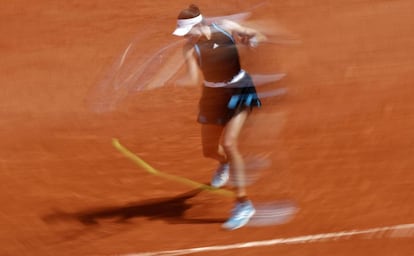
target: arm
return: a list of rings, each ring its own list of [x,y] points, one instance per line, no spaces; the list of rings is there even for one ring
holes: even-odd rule
[[[189,43],[184,46],[183,52],[186,64],[187,71],[185,77],[182,78],[176,81],[176,85],[185,86],[191,85],[195,85],[199,83],[201,79],[201,77],[196,58],[195,59],[193,45]]]
[[[222,22],[222,26],[227,30],[236,38],[242,43],[248,45],[252,47],[256,47],[259,42],[267,41],[267,37],[262,33],[255,29],[243,26],[235,22],[228,20],[223,20]]]

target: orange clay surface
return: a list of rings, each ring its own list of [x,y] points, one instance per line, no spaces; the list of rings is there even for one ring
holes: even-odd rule
[[[114,111],[95,114],[88,106],[90,91],[97,87],[114,62],[137,35],[145,37],[139,44],[143,52],[152,52],[178,39],[171,35],[177,13],[190,3],[186,1],[120,1],[116,0],[32,1],[3,1],[0,11],[0,85],[0,185],[0,256],[32,256],[117,255],[229,244],[414,223],[414,87],[414,3],[410,0],[318,0],[314,1],[274,0],[254,10],[252,19],[273,19],[303,41],[296,45],[263,45],[253,51],[242,51],[244,68],[253,73],[287,72],[286,79],[257,90],[284,88],[288,90],[284,96],[263,99],[263,108],[253,112],[242,135],[241,149],[247,154],[266,155],[271,163],[248,190],[253,202],[293,201],[300,208],[290,221],[282,225],[244,228],[231,232],[221,230],[220,225],[228,216],[233,203],[231,198],[204,192],[191,194],[191,187],[148,174],[119,153],[111,144],[112,138],[118,138],[123,144],[157,169],[204,183],[208,182],[216,163],[201,156],[199,125],[195,122],[199,87],[177,87],[172,84],[153,90],[131,94],[119,103]],[[282,255],[286,256],[327,255],[412,255],[414,247],[414,236],[392,237],[379,236],[366,239],[357,237],[318,242],[199,253],[195,255]],[[219,0],[203,1],[196,1],[206,16],[226,15],[245,11],[262,1]]]

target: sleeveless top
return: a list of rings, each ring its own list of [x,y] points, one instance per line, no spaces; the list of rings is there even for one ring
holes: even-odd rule
[[[214,23],[210,26],[211,32],[211,36],[210,40],[205,37],[200,38],[198,42],[194,46],[196,54],[198,58],[198,63],[206,81],[215,83],[224,82],[228,82],[241,72],[241,68],[239,58],[239,54],[233,37],[226,31]]]

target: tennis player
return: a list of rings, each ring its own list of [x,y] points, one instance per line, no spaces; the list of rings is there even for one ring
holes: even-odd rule
[[[230,230],[239,228],[247,224],[249,220],[255,213],[255,208],[247,196],[245,180],[245,167],[243,159],[238,147],[239,135],[245,122],[253,108],[262,106],[256,92],[255,86],[249,74],[241,68],[237,43],[241,43],[255,48],[259,42],[266,39],[264,35],[253,29],[245,27],[233,21],[225,20],[209,24],[205,21],[198,6],[191,5],[179,13],[176,28],[172,35],[189,38],[184,48],[184,54],[188,68],[187,77],[179,82],[183,84],[203,84],[202,94],[199,103],[198,121],[201,125],[203,152],[204,156],[218,161],[218,166],[211,181],[211,186],[218,188],[224,186],[229,180],[230,175],[234,181],[236,196],[236,202],[229,219],[223,224],[223,228]]]

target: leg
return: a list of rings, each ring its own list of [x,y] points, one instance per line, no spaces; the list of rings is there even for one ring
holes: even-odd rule
[[[230,169],[236,183],[236,192],[237,200],[231,216],[223,225],[224,229],[233,230],[239,228],[247,224],[250,219],[255,213],[255,209],[251,201],[247,199],[247,195],[245,187],[245,168],[242,156],[238,148],[238,138],[249,113],[249,110],[243,110],[231,119],[226,126],[224,133],[223,146],[225,152],[230,162]]]
[[[226,155],[230,163],[230,169],[236,183],[236,194],[239,201],[245,201],[247,196],[245,186],[245,168],[243,159],[241,154],[238,148],[238,138],[240,134],[242,128],[249,114],[249,110],[246,109],[239,113],[230,120],[227,124],[224,131],[223,142],[223,148]]]
[[[205,157],[211,158],[216,160],[220,163],[215,172],[210,183],[211,187],[219,188],[225,185],[229,178],[229,170],[230,168],[227,162],[227,158],[224,152],[223,147],[219,144],[222,134],[224,127],[216,125],[205,125],[205,123],[202,127],[202,139],[203,153]]]
[[[227,162],[227,158],[220,143],[220,141],[224,127],[223,126],[208,124],[203,124],[201,127],[202,146],[203,154],[205,157],[214,159],[220,162],[221,163],[225,163]]]

